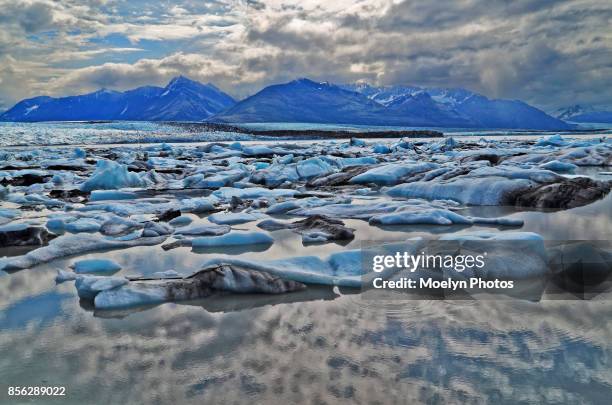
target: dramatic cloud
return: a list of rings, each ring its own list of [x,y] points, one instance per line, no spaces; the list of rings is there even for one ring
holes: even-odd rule
[[[518,2],[474,0],[406,1],[381,0],[339,1],[310,0],[228,1],[195,2],[187,0],[163,5],[140,0],[124,2],[114,0],[66,1],[35,0],[0,0],[0,55],[8,64],[0,69],[0,105],[6,106],[20,98],[42,93],[58,95],[87,91],[103,87],[123,89],[143,84],[162,84],[178,73],[200,80],[213,82],[237,97],[248,95],[265,85],[304,76],[338,82],[365,80],[379,85],[397,84],[470,88],[491,97],[518,98],[548,110],[578,102],[606,106],[612,105],[612,29],[612,5],[606,0],[557,1],[547,0],[527,0]],[[19,86],[12,84],[15,79],[23,80]]]

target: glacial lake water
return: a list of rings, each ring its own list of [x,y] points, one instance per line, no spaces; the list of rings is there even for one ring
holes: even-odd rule
[[[540,301],[510,300],[467,301],[463,300],[377,301],[364,299],[353,291],[327,287],[309,287],[307,291],[279,296],[235,296],[111,312],[97,311],[78,299],[72,282],[55,285],[56,269],[65,269],[75,258],[67,258],[26,270],[0,274],[0,403],[8,402],[6,386],[65,386],[67,396],[57,400],[45,399],[45,403],[245,403],[454,403],[556,403],[608,403],[612,393],[612,304],[610,292],[588,300],[544,298]],[[89,254],[78,258],[109,257],[122,265],[121,275],[174,269],[188,275],[207,259],[223,252],[261,260],[313,254],[321,257],[336,251],[360,247],[361,241],[395,239],[496,229],[491,227],[405,226],[375,228],[360,220],[346,220],[347,225],[356,229],[356,239],[347,245],[331,244],[303,246],[299,235],[286,230],[274,231],[275,245],[255,251],[199,250],[183,247],[164,252],[159,245]],[[484,216],[508,215],[526,220],[521,230],[540,233],[545,239],[610,240],[612,225],[612,193],[604,199],[586,206],[563,211],[545,212],[504,207],[472,207],[465,213]],[[601,173],[612,168],[581,168],[577,173],[603,179]],[[192,215],[196,222],[206,222],[205,216]],[[254,222],[236,227],[254,230]]]
[[[255,138],[247,134],[231,132],[185,131],[182,127],[161,122],[146,122],[112,121],[110,122],[53,122],[31,123],[0,122],[0,147],[21,146],[29,147],[53,145],[76,145],[147,144],[164,142],[169,143],[186,143],[220,141],[244,141],[255,140],[262,141],[261,137]],[[370,131],[391,130],[418,130],[423,129],[440,131],[447,135],[466,137],[493,137],[497,139],[508,137],[521,139],[559,133],[564,134],[569,132],[560,131],[493,130],[454,128],[386,127],[374,126],[314,124],[259,123],[255,124],[240,124],[244,127],[261,130],[334,130],[366,133]],[[586,136],[599,136],[612,134],[612,129],[603,125],[597,125],[600,131],[588,133],[593,129],[586,125],[580,125],[587,131]]]

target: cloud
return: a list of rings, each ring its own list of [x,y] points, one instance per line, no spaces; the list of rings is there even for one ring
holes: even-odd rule
[[[136,0],[132,2],[16,0],[20,3],[6,2],[0,18],[0,46],[0,53],[14,57],[15,63],[38,64],[30,72],[32,84],[22,88],[22,96],[42,87],[54,94],[69,94],[101,86],[123,88],[143,84],[162,84],[173,75],[185,74],[200,80],[213,81],[236,96],[244,96],[266,85],[305,76],[339,82],[364,80],[379,84],[466,87],[491,97],[518,98],[547,109],[580,102],[612,106],[612,97],[608,83],[612,81],[612,33],[608,28],[612,15],[612,6],[605,0],[562,1],[528,0],[518,2],[476,0],[423,2],[387,0],[328,1],[318,0],[220,1],[206,2],[179,1],[166,5]],[[20,93],[0,89],[0,98],[11,99]],[[135,49],[142,49],[147,58],[135,53]]]
[[[16,24],[20,27],[27,33],[33,33],[52,28],[54,24],[53,8],[49,4],[41,2],[26,3],[17,1],[4,4],[0,13],[0,23],[11,23]]]
[[[184,74],[194,79],[205,82],[213,82],[223,87],[231,87],[236,84],[236,78],[243,82],[248,80],[255,81],[259,79],[258,75],[253,75],[235,66],[225,64],[220,60],[212,60],[204,56],[196,54],[185,54],[180,52],[161,59],[140,59],[135,64],[119,63],[107,63],[97,66],[91,66],[74,70],[49,82],[50,94],[59,94],[89,91],[101,88],[126,89],[149,84],[164,85],[173,77]]]

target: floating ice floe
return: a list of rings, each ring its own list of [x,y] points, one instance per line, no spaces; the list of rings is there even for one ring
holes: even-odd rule
[[[209,216],[208,219],[211,222],[221,225],[232,225],[241,224],[257,220],[266,216],[262,214],[257,212],[243,212],[239,213],[216,213]]]
[[[393,185],[399,183],[402,178],[438,168],[438,165],[434,163],[392,163],[379,166],[369,170],[362,174],[356,176],[351,179],[349,183],[360,184],[374,183],[380,185]]]
[[[176,227],[182,227],[190,224],[194,221],[191,217],[187,216],[179,216],[169,221],[169,224]]]
[[[289,200],[271,205],[265,212],[270,215],[275,214],[281,214],[293,210],[301,208],[311,208],[333,204],[350,203],[351,199],[347,197],[340,197],[327,199],[315,197],[309,197],[307,198]]]
[[[271,244],[275,241],[269,234],[261,232],[248,232],[232,231],[232,232],[216,236],[212,236],[198,237],[191,240],[191,247],[206,247],[229,246],[254,245],[263,244]]]
[[[507,202],[506,195],[530,188],[535,184],[531,181],[526,179],[511,180],[501,177],[488,177],[490,178],[470,179],[458,179],[451,182],[418,182],[402,184],[389,189],[385,192],[392,197],[415,198],[422,198],[431,200],[438,199],[446,199],[453,200],[466,205],[502,205]]]
[[[291,189],[284,189],[280,188],[274,189],[269,189],[261,187],[253,187],[251,188],[238,189],[234,188],[222,188],[213,192],[213,196],[228,201],[233,197],[244,199],[268,198],[289,197],[295,195],[298,191]]]
[[[80,298],[89,299],[94,299],[99,292],[114,289],[128,283],[128,279],[121,277],[108,277],[104,276],[78,275],[75,280],[75,287]]]
[[[71,266],[75,273],[79,274],[100,273],[109,273],[111,274],[121,270],[121,266],[115,262],[111,260],[107,259],[86,259],[77,261]]]
[[[67,231],[72,233],[91,232],[96,232],[100,230],[101,224],[97,221],[93,219],[87,218],[80,218],[71,222],[65,223],[63,228]]]
[[[471,225],[475,224],[488,225],[515,226],[523,226],[523,220],[510,218],[484,218],[464,216],[446,209],[438,208],[423,208],[418,206],[414,207],[408,206],[391,213],[372,216],[369,220],[370,224],[391,225],[423,224],[436,225]]]
[[[11,257],[0,260],[0,270],[18,270],[28,268],[60,258],[74,255],[103,250],[119,249],[136,246],[148,246],[161,244],[168,236],[152,237],[140,237],[128,240],[118,240],[94,234],[79,234],[77,235],[63,235],[54,239],[46,246],[39,248],[21,256]]]
[[[91,201],[116,200],[131,200],[137,198],[137,194],[133,192],[128,191],[108,190],[95,190],[91,192],[89,199]]]
[[[197,224],[183,227],[175,231],[175,235],[198,236],[219,236],[230,232],[231,228],[229,225],[203,224]]]

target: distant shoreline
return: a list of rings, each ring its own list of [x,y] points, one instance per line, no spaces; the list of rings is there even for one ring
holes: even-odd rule
[[[263,130],[251,129],[230,124],[214,123],[202,122],[204,123],[182,122],[164,122],[165,124],[182,128],[189,132],[199,132],[203,131],[220,132],[233,132],[265,137],[301,138],[322,139],[347,139],[358,136],[363,136],[369,138],[440,138],[444,137],[444,133],[439,131],[429,130],[389,130],[367,131],[332,130],[314,129],[305,129],[301,130],[291,129],[275,129]]]

